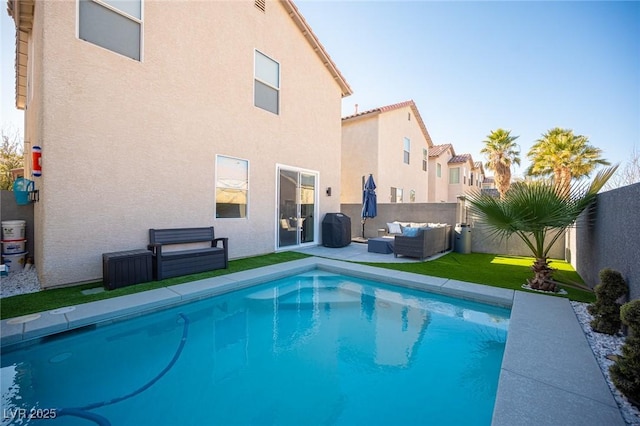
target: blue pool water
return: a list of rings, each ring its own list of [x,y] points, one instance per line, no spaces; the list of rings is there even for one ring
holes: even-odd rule
[[[313,271],[252,288],[99,327],[47,338],[44,342],[2,354],[2,424],[40,424],[16,419],[26,413],[57,418],[40,422],[47,425],[186,425],[269,424],[403,425],[418,424],[443,425],[490,425],[510,314],[507,309],[415,291],[321,271]]]

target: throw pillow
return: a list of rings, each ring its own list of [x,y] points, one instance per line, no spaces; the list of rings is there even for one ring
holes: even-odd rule
[[[417,236],[419,231],[420,231],[420,228],[406,227],[402,230],[403,237],[404,236],[411,237],[415,237]]]
[[[403,232],[399,223],[387,223],[387,226],[389,234],[400,234]]]

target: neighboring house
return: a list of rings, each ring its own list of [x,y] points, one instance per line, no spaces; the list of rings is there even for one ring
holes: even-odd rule
[[[431,147],[429,151],[429,202],[456,202],[459,196],[467,194],[475,189],[480,189],[484,176],[484,169],[481,162],[474,162],[470,154],[465,154],[457,155],[451,144],[444,144]]]
[[[481,190],[483,182],[485,178],[485,174],[483,164],[479,161],[474,162],[474,167],[472,171],[471,180],[471,186],[476,190]]]
[[[66,0],[54,1],[10,0],[7,7],[17,26],[16,61],[17,107],[25,110],[25,156],[35,144],[42,147],[42,176],[34,178],[40,199],[35,205],[35,262],[43,288],[102,279],[101,253],[147,247],[149,228],[215,226],[216,236],[229,237],[230,257],[237,258],[320,242],[319,231],[323,214],[340,210],[341,99],[353,92],[292,1],[154,1]],[[32,164],[26,163],[26,174],[30,177]]]
[[[490,177],[485,177],[485,178],[482,183],[481,189],[486,190],[490,190],[497,189],[497,188],[495,184],[495,180],[493,176],[488,176]]]
[[[364,180],[369,174],[373,174],[377,187],[376,191],[378,203],[427,203],[428,189],[428,149],[433,145],[426,127],[414,102],[410,101],[386,106],[351,115],[342,119],[342,152],[341,185],[342,191],[340,196],[342,203],[361,203]]]
[[[475,167],[471,154],[461,154],[450,158],[448,162],[449,175],[448,202],[456,202],[459,196],[463,196],[468,193],[473,186],[473,171]]]
[[[448,164],[449,160],[455,156],[455,150],[451,144],[435,145],[430,148],[428,153],[429,159],[429,174],[428,172],[429,189],[428,202],[449,202],[449,175]]]

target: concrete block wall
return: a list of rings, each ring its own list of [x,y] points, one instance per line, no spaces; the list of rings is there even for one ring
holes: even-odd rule
[[[500,239],[491,234],[490,230],[477,223],[472,222],[472,244],[471,248],[472,252],[483,253],[492,253],[516,256],[532,256],[531,250],[526,245],[519,237],[514,235],[508,238]],[[553,245],[549,253],[549,258],[556,259],[565,259],[565,236],[561,235]]]
[[[583,213],[577,222],[577,226],[568,232],[566,248],[566,257],[585,281],[592,287],[599,283],[599,271],[605,268],[615,269],[622,273],[630,289],[629,300],[640,298],[640,183],[634,184],[599,194],[594,208],[589,211]]]
[[[408,222],[425,222],[448,223],[455,227],[456,219],[457,203],[392,203],[380,204],[377,205],[377,216],[374,218],[368,218],[365,223],[365,238],[373,238],[378,236],[378,229],[386,228],[386,223],[395,221]],[[362,227],[361,218],[362,204],[341,204],[341,213],[345,214],[351,218],[351,229],[352,237],[358,237],[362,236]]]

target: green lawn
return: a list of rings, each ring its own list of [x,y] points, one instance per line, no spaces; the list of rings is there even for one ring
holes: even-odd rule
[[[43,311],[125,295],[192,281],[304,258],[309,256],[293,252],[277,253],[230,261],[228,269],[208,272],[130,286],[111,291],[85,295],[81,291],[103,286],[101,282],[44,291],[0,299],[0,318],[5,319]],[[532,274],[530,267],[533,262],[533,258],[473,253],[467,254],[450,253],[433,261],[418,263],[370,263],[373,266],[471,282],[518,290],[522,290],[521,286]],[[592,292],[569,287],[568,285],[584,285],[583,281],[567,262],[555,259],[550,265],[556,269],[555,276],[556,280],[567,285],[562,287],[568,291],[568,297],[573,300],[591,302],[596,300]]]
[[[452,253],[432,261],[419,263],[370,263],[370,265],[385,268],[470,282],[517,290],[529,291],[521,288],[527,279],[533,276],[531,269],[534,259],[530,257],[510,256],[477,253],[467,254]],[[584,302],[592,302],[596,300],[592,291],[575,287],[586,287],[582,279],[569,263],[563,260],[554,260],[549,264],[555,270],[554,275],[555,280],[561,283],[561,287],[568,292],[567,296],[572,300]]]

